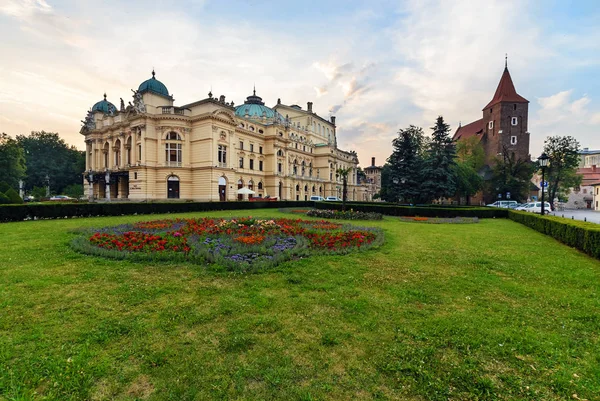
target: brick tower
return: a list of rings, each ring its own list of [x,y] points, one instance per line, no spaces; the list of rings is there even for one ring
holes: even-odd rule
[[[486,164],[490,165],[494,164],[494,158],[500,157],[505,148],[509,155],[517,160],[530,160],[529,146],[530,140],[530,135],[528,131],[528,105],[529,101],[517,93],[512,80],[505,60],[505,68],[493,98],[483,109],[483,129],[481,142],[484,148],[486,156]]]

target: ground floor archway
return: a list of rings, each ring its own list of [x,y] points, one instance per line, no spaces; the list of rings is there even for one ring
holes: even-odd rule
[[[179,199],[180,197],[180,186],[179,177],[175,176],[172,175],[167,178],[167,198],[172,199]]]

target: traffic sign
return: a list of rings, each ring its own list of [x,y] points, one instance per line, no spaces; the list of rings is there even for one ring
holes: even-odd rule
[[[542,187],[548,187],[548,181],[542,181],[541,183]]]

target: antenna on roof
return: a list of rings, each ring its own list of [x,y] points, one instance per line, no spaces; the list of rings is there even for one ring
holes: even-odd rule
[[[255,84],[254,82],[253,89],[253,95],[256,96],[256,93]]]

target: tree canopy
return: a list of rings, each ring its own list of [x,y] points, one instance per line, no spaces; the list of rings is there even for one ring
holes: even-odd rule
[[[557,195],[568,193],[569,188],[577,187],[581,184],[582,176],[576,173],[580,162],[579,155],[579,143],[574,137],[568,136],[553,136],[546,138],[544,145],[544,152],[549,158],[549,163],[545,173],[545,178],[548,183],[549,202],[551,202],[559,196]]]
[[[11,188],[15,189],[19,187],[19,181],[25,177],[26,165],[25,153],[21,145],[17,141],[3,132],[0,136],[0,182],[6,182]]]

